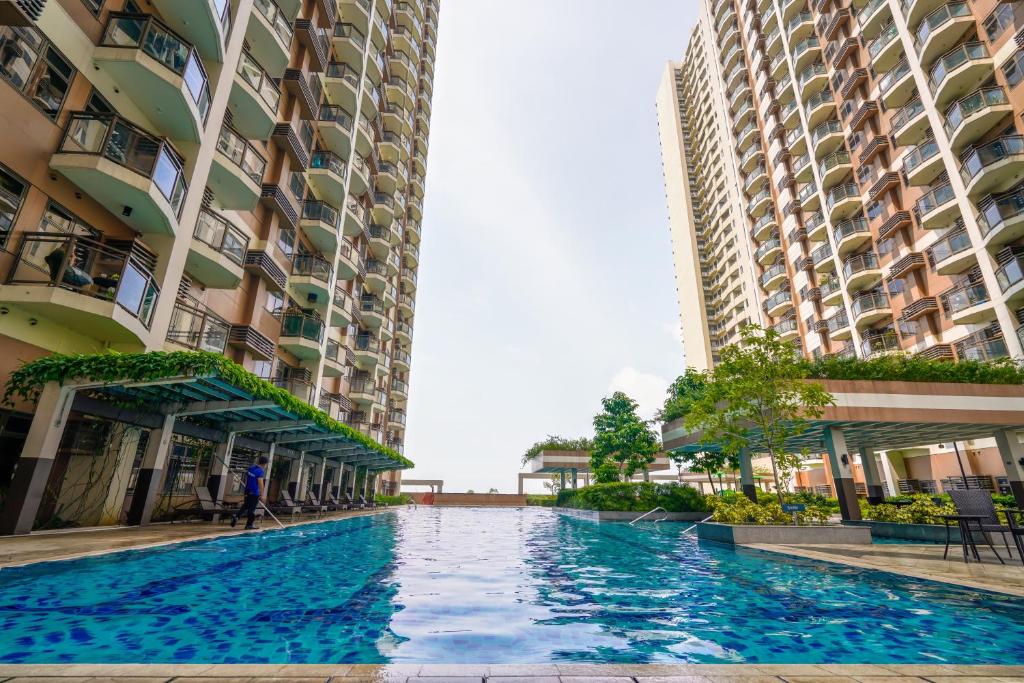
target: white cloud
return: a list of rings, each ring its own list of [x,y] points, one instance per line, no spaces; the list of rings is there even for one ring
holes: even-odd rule
[[[609,385],[609,392],[622,391],[638,402],[640,415],[646,419],[652,418],[654,414],[663,404],[666,390],[670,382],[664,378],[654,374],[641,372],[631,366],[625,366],[613,378]]]

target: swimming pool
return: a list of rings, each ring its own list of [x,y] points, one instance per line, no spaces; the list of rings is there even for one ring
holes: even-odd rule
[[[386,663],[701,662],[1024,663],[1024,600],[891,575],[695,542],[680,524],[623,525],[567,519],[541,509],[420,508],[275,531],[0,571],[0,662]]]

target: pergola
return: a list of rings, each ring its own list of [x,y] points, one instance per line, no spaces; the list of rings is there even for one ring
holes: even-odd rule
[[[127,516],[128,524],[141,525],[149,523],[167,461],[173,433],[213,441],[215,449],[207,485],[215,503],[224,496],[233,448],[237,445],[266,454],[272,460],[276,455],[293,459],[288,482],[293,494],[304,461],[318,463],[319,482],[312,485],[317,494],[322,490],[327,465],[334,466],[336,480],[331,483],[337,493],[345,466],[353,468],[351,495],[354,499],[358,468],[364,468],[367,491],[376,473],[410,466],[407,460],[349,430],[336,428],[327,415],[313,409],[302,416],[276,400],[260,398],[253,393],[215,374],[198,376],[174,376],[147,381],[46,383],[40,394],[35,413],[0,518],[0,534],[30,533],[71,411],[151,429]]]
[[[826,452],[844,520],[860,520],[852,469],[852,453],[857,452],[862,458],[869,500],[876,503],[885,496],[874,453],[935,443],[995,437],[1008,479],[1018,505],[1024,506],[1024,444],[1020,443],[1017,432],[1024,429],[1024,385],[968,384],[894,381],[814,380],[832,394],[835,404],[825,408],[804,433],[786,441],[786,452]],[[663,440],[666,450],[674,452],[694,452],[720,450],[719,444],[706,442],[700,432],[687,432],[681,418],[663,425]],[[740,457],[742,485],[745,493],[756,501],[750,453],[764,452],[763,436],[755,427],[748,432],[749,447]]]
[[[544,450],[529,462],[530,471],[518,473],[518,487],[519,495],[523,495],[525,479],[540,479],[549,480],[552,474],[560,475],[561,485],[564,489],[567,477],[575,489],[581,474],[587,482],[591,474],[590,461],[590,453],[586,451],[552,450]],[[649,471],[662,471],[670,469],[671,464],[667,456],[663,454],[659,454],[650,466]]]

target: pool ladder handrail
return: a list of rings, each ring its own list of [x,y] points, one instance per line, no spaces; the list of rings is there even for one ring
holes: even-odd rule
[[[682,534],[685,534],[696,528],[700,524],[704,523],[713,518],[715,514],[712,514],[696,523],[692,525],[683,531]]]
[[[629,526],[632,526],[646,517],[660,510],[660,511],[665,512],[666,516],[668,514],[666,510],[662,507],[658,506],[637,518],[629,522]],[[662,520],[655,520],[658,521],[664,521]]]

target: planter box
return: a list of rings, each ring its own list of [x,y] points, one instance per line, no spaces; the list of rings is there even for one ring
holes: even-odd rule
[[[647,513],[641,512],[619,511],[599,511],[568,508],[554,507],[555,512],[562,515],[579,519],[598,522],[631,522]],[[653,520],[698,522],[708,516],[708,512],[677,512],[665,513],[660,511],[648,517],[643,521]]]
[[[861,526],[869,528],[873,537],[882,538],[887,538],[935,543],[945,543],[946,531],[943,525],[918,524],[900,523],[863,520],[845,522],[845,524],[853,526]],[[950,529],[950,543],[961,544],[959,529],[955,526]]]
[[[706,540],[735,545],[756,544],[781,545],[850,544],[871,544],[871,530],[865,527],[845,526],[786,526],[732,525],[716,523],[702,523],[697,526],[698,539]]]

